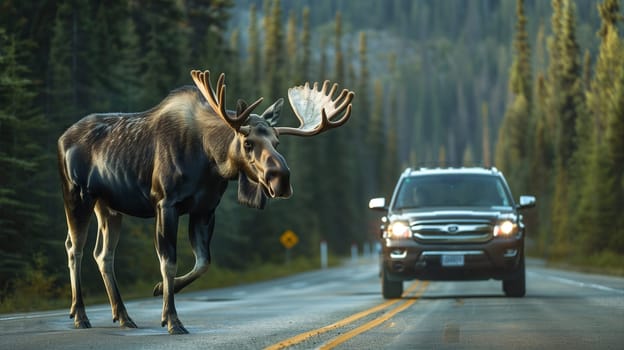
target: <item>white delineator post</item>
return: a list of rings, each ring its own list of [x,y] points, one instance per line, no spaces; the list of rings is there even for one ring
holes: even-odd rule
[[[358,247],[356,243],[352,243],[351,248],[351,259],[353,263],[355,263],[357,262],[358,254]]]
[[[323,239],[320,243],[320,253],[321,267],[322,269],[326,269],[328,265],[328,255],[327,242],[324,240]]]

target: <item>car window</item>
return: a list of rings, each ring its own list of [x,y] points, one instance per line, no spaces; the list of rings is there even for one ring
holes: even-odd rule
[[[431,175],[417,176],[405,178],[400,187],[394,205],[395,209],[419,208],[428,207],[508,207],[512,205],[502,182],[497,176],[468,174],[446,174],[442,175]]]

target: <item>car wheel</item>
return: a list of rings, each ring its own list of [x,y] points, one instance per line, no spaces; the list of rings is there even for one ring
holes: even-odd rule
[[[403,281],[392,281],[387,278],[385,271],[385,269],[382,269],[382,294],[385,299],[393,299],[400,298],[403,292]]]
[[[520,265],[514,276],[510,279],[503,280],[502,285],[504,293],[508,297],[524,297],[526,293],[526,289],[525,266],[524,258],[523,256]]]

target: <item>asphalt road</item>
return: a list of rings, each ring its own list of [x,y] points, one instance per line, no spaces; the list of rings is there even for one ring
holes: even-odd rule
[[[404,298],[388,302],[381,298],[376,262],[371,260],[323,271],[316,271],[273,281],[231,288],[179,294],[176,299],[179,316],[191,335],[169,336],[165,328],[160,328],[161,298],[153,298],[127,302],[128,312],[141,329],[122,329],[112,323],[109,305],[88,305],[87,310],[93,329],[75,330],[66,310],[21,314],[0,314],[0,349],[264,349],[315,349],[511,349],[624,349],[624,279],[596,275],[582,274],[544,268],[534,261],[529,263],[527,274],[527,296],[523,298],[505,298],[499,281],[468,282],[406,282]]]

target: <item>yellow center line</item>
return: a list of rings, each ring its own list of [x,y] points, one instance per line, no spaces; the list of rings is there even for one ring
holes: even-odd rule
[[[400,305],[389,312],[378,318],[376,318],[348,332],[341,335],[326,343],[319,348],[321,350],[328,350],[333,348],[358,335],[378,326],[389,319],[413,305],[424,292],[429,282],[425,281],[416,295],[411,299]]]
[[[356,321],[373,313],[382,310],[402,300],[400,299],[394,299],[385,302],[372,308],[363,311],[352,315],[348,317],[329,325],[297,335],[279,342],[268,347],[264,350],[279,350],[302,342],[316,335],[319,335],[334,329],[342,327]],[[405,296],[415,290],[418,285],[418,281],[414,282],[403,294]]]

